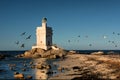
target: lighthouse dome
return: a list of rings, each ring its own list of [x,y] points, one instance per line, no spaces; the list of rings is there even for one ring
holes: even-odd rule
[[[42,20],[42,22],[47,22],[47,18],[44,17]]]

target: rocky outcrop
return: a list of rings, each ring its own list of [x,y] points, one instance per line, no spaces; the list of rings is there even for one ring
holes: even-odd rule
[[[48,50],[46,50],[39,48],[35,48],[33,49],[32,49],[28,51],[27,51],[23,54],[18,55],[15,57],[19,57],[30,58],[51,58],[49,59],[53,58],[51,59],[55,58],[53,59],[57,58],[60,58],[65,56],[66,55],[66,51],[65,50],[60,48],[58,49],[59,48],[56,49],[52,48]]]
[[[20,73],[16,73],[15,75],[14,73],[14,78],[17,79],[23,79],[24,78],[24,74]]]
[[[5,58],[5,55],[1,54],[0,55],[0,60]]]

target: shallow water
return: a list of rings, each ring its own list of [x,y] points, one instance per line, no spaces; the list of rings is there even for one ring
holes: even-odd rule
[[[14,72],[16,72],[23,73],[26,77],[26,75],[30,75],[34,77],[34,70],[31,69],[29,63],[33,60],[29,59],[21,59],[23,58],[20,59],[11,57],[7,57],[7,58],[0,61],[0,71],[1,69],[0,74],[0,79],[14,79]],[[23,69],[26,69],[26,71],[21,70]],[[26,65],[27,66],[24,65],[25,63]],[[12,66],[14,67],[9,67]]]
[[[28,75],[32,76],[32,79],[36,79],[36,74],[37,76],[40,75],[38,76],[42,75],[37,72],[40,72],[40,69],[32,69],[30,63],[30,62],[34,62],[36,60],[34,59],[29,59],[21,58],[17,58],[13,57],[16,56],[12,54],[12,56],[8,57],[7,57],[4,59],[0,60],[0,80],[3,79],[14,79],[14,72],[18,72],[24,74],[24,78],[27,78]],[[59,60],[51,59],[46,61],[48,62],[47,63],[51,65],[52,68],[50,70],[55,73],[51,74],[48,75],[44,74],[45,75],[49,77],[57,74],[58,72],[57,71],[57,67],[59,66],[54,66],[52,63],[56,61],[60,61]],[[25,71],[21,69],[27,69]],[[11,70],[11,66],[13,66],[12,68]]]

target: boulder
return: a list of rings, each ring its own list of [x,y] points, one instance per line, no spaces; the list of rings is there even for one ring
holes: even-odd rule
[[[31,67],[32,69],[36,69],[34,68],[37,66],[33,65]]]
[[[25,76],[21,73],[17,74],[14,74],[14,78],[21,79],[25,78],[23,77]]]
[[[37,48],[34,48],[30,50],[31,54],[34,54],[37,50]]]
[[[4,59],[5,57],[5,55],[1,54],[0,55],[0,59]]]
[[[27,58],[50,58],[51,59],[60,58],[66,55],[66,51],[65,50],[61,48],[57,49],[53,49],[51,48],[47,50],[46,50],[39,48],[34,48],[34,49],[27,51],[23,54],[20,56],[21,58],[21,56]]]
[[[38,53],[36,53],[32,55],[32,58],[40,58],[42,56]]]
[[[32,76],[29,75],[25,78],[28,79],[32,79]]]
[[[32,65],[34,63],[32,61],[28,64]]]
[[[36,52],[41,54],[45,52],[45,50],[40,48],[37,48]]]
[[[26,69],[24,68],[20,69],[23,71],[26,71]]]
[[[14,72],[14,75],[19,74],[19,72]]]
[[[51,69],[51,66],[50,65],[46,65],[45,69],[46,68],[47,69]]]
[[[56,55],[54,54],[55,55],[50,55],[50,57],[48,58],[52,59],[56,59]]]
[[[43,69],[43,65],[41,64],[37,64],[36,67],[38,69]]]
[[[31,52],[27,51],[24,53],[24,57],[31,57],[31,55],[32,57]]]
[[[101,51],[97,51],[99,52],[94,52],[90,54],[92,55],[103,55],[105,53]]]
[[[67,53],[70,55],[75,54],[77,52],[73,50],[72,50]]]

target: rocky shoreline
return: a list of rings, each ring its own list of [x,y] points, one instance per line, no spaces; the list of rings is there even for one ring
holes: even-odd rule
[[[119,80],[120,78],[120,68],[119,70],[120,64],[120,56],[119,54],[115,55],[111,54],[104,54],[104,52],[100,51],[89,54],[83,54],[77,53],[74,51],[69,51],[69,52],[62,49],[57,50],[51,49],[44,51],[46,50],[38,49],[33,49],[28,51],[27,51],[23,54],[15,56],[21,58],[33,58],[34,60],[34,61],[31,66],[31,68],[36,69],[35,75],[36,75],[35,79],[41,79],[56,80],[60,79],[77,80]],[[59,59],[59,61],[51,63],[54,65],[49,65],[51,64],[47,63],[47,60],[51,60],[49,59]],[[53,69],[53,67],[56,67],[56,73]],[[52,74],[56,74],[52,76],[47,76]],[[32,78],[32,76],[30,77],[29,75],[29,78]]]
[[[88,54],[90,55],[86,54],[75,54],[71,55],[67,55],[65,59],[63,61],[59,61],[59,62],[53,64],[59,65],[59,69],[63,70],[63,73],[62,71],[57,75],[50,78],[50,80],[59,79],[77,80],[119,80],[120,78],[120,55],[94,55]]]

